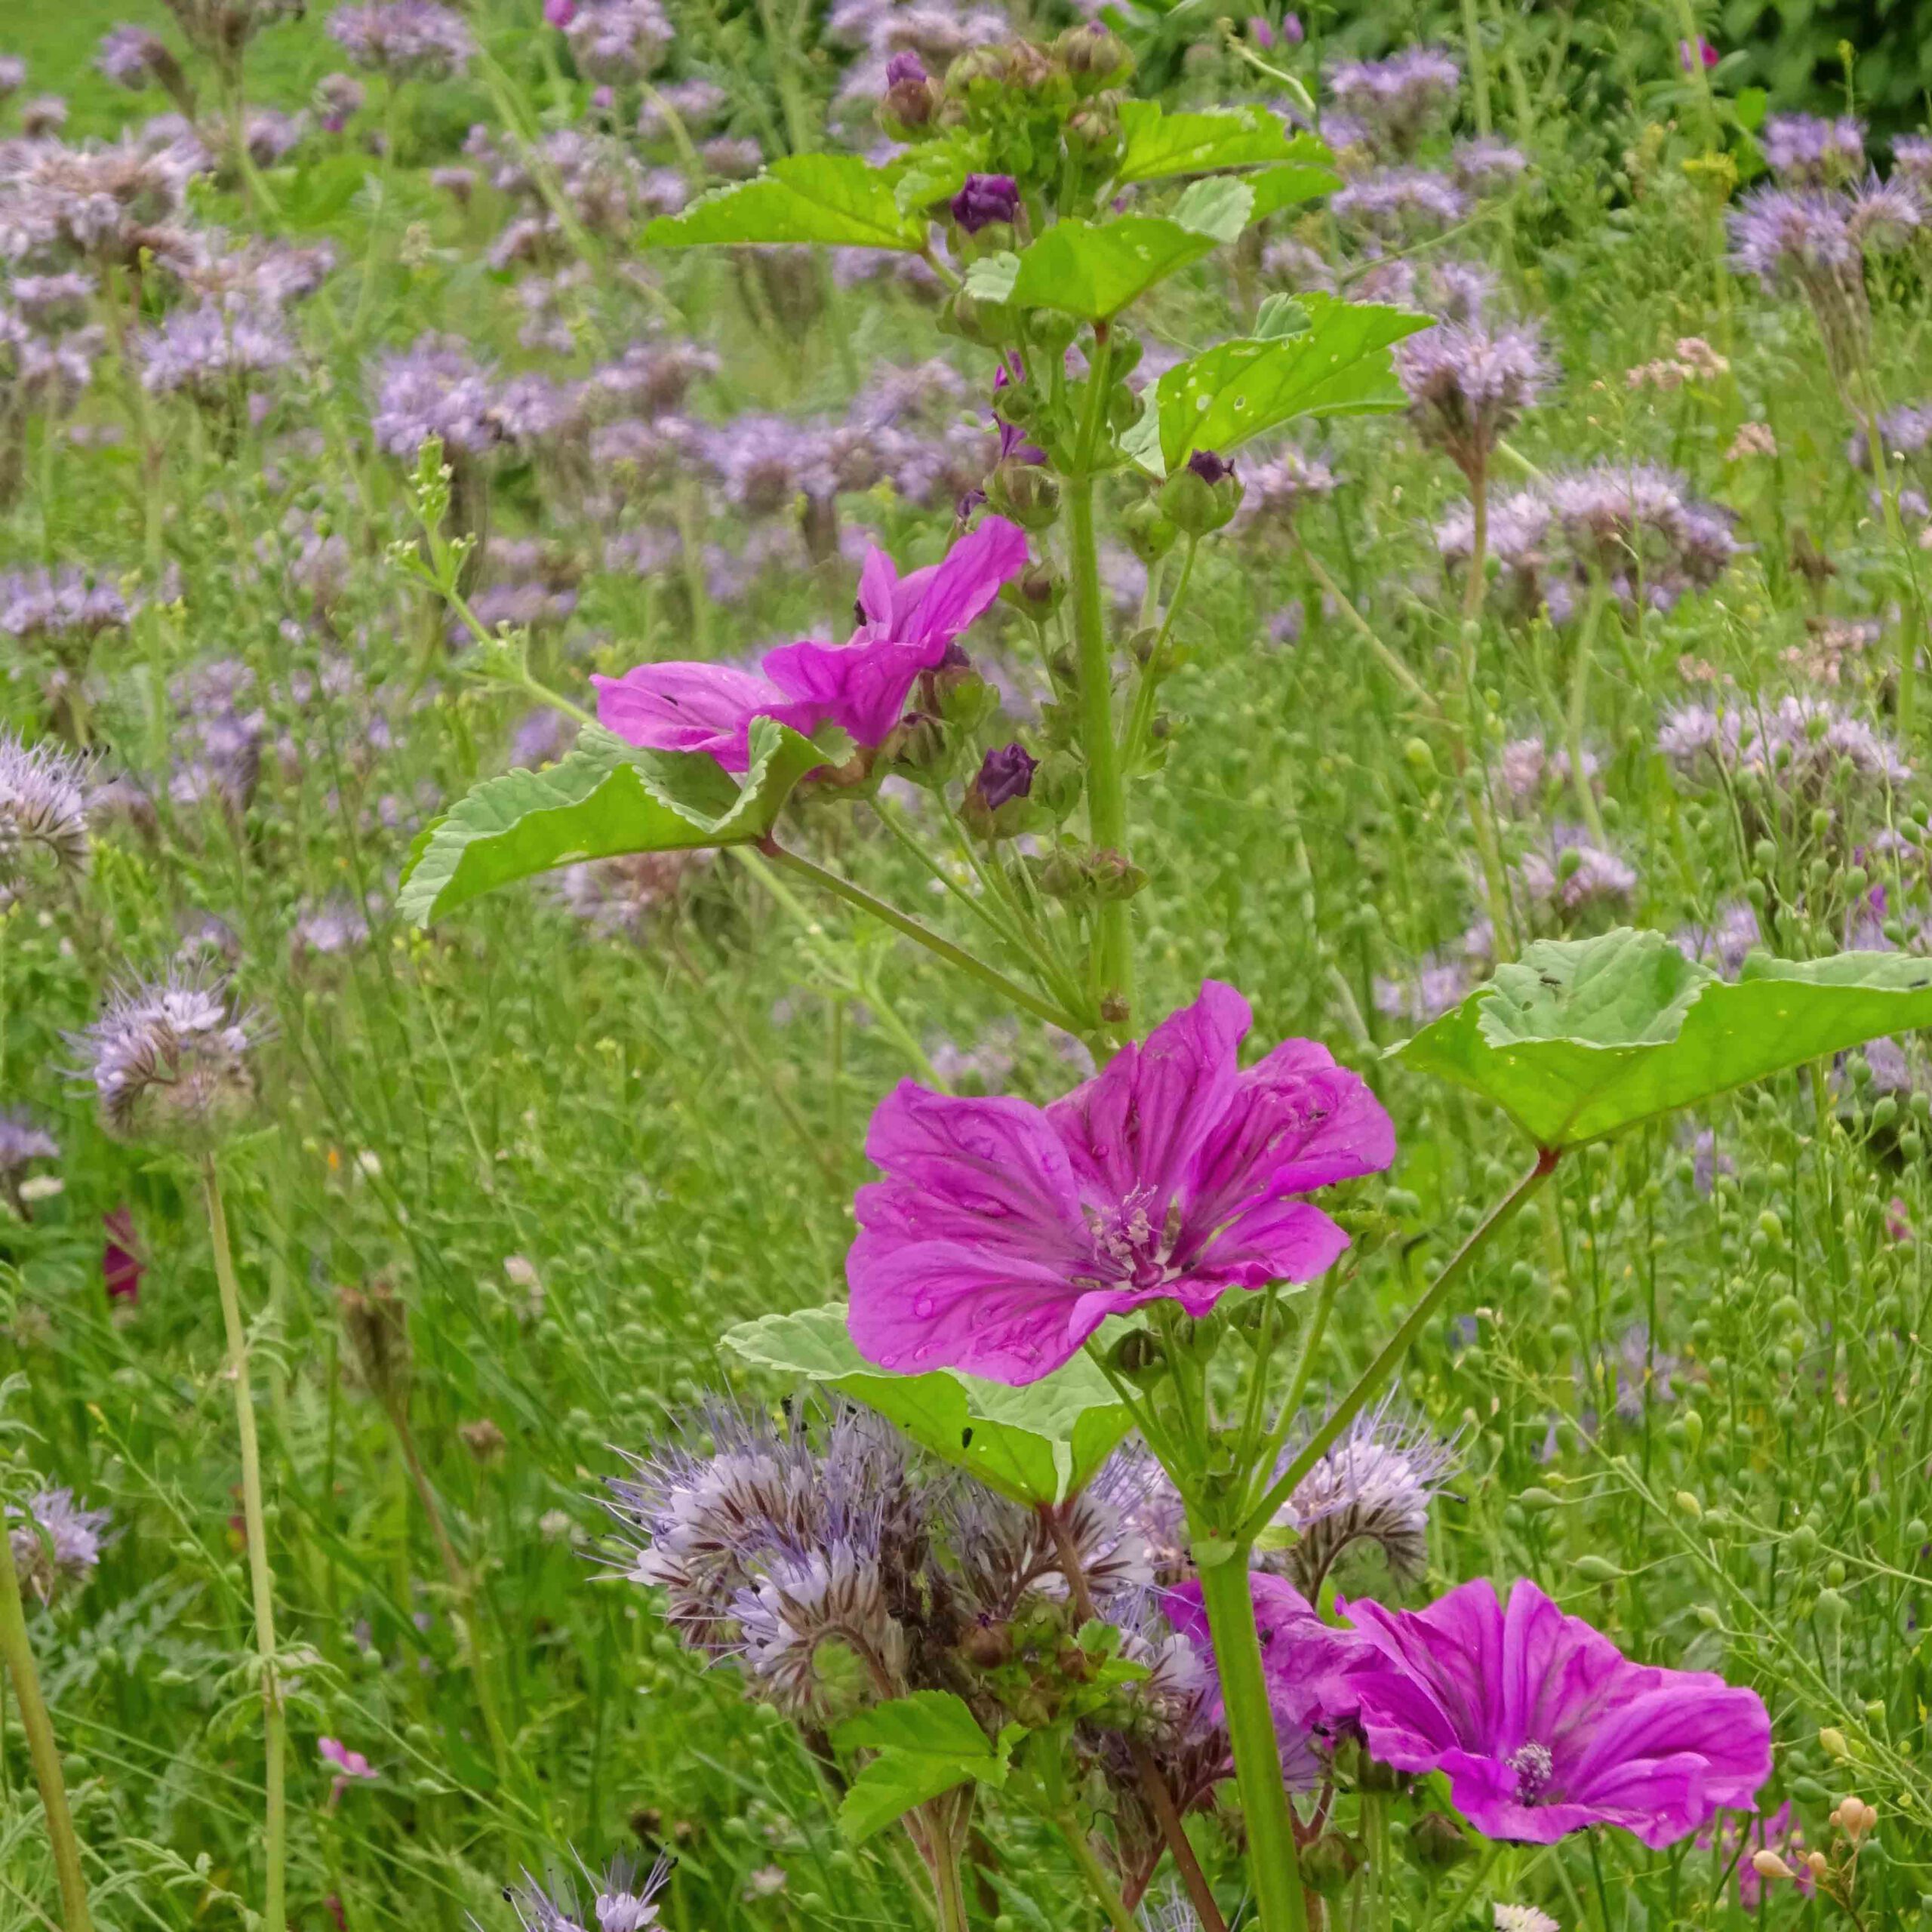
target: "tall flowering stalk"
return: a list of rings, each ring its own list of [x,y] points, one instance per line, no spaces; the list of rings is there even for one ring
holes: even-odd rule
[[[286,1707],[279,1677],[273,1589],[248,1340],[217,1155],[223,1143],[250,1112],[255,1099],[251,1023],[235,1009],[227,986],[177,971],[158,980],[117,990],[84,1039],[91,1058],[88,1069],[105,1127],[118,1139],[155,1143],[189,1159],[195,1166],[210,1235],[234,1398],[242,1481],[244,1520],[263,1706],[265,1760],[263,1922],[268,1932],[282,1932],[286,1923]]]

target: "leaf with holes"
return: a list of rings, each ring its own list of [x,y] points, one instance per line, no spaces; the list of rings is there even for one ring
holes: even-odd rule
[[[1325,185],[1312,192],[1324,193],[1340,185],[1326,145],[1310,134],[1290,134],[1281,118],[1257,104],[1232,110],[1170,112],[1152,101],[1131,100],[1122,103],[1120,118],[1126,145],[1115,180],[1121,185],[1223,169],[1292,163],[1325,177]]]
[[[1503,1108],[1541,1148],[1561,1149],[1582,1144],[1882,1036],[1932,1026],[1932,963],[1907,955],[1854,952],[1801,963],[1752,955],[1734,983],[1688,959],[1663,935],[1622,929],[1595,940],[1534,943],[1454,1010],[1390,1051],[1409,1066],[1447,1078]]]
[[[1296,333],[1228,341],[1166,371],[1124,445],[1131,455],[1158,475],[1177,468],[1194,450],[1210,450],[1223,454],[1296,418],[1387,411],[1403,406],[1404,398],[1395,374],[1390,350],[1395,342],[1432,325],[1429,317],[1310,294],[1297,298],[1309,325]]]
[[[585,727],[572,753],[544,771],[516,771],[478,786],[420,833],[405,863],[397,907],[402,915],[423,924],[502,885],[580,860],[634,854],[690,850],[750,841],[768,835],[791,792],[810,771],[850,755],[843,734],[828,732],[817,743],[768,718],[752,723],[747,773],[737,780],[703,754],[641,751],[595,724]]]
[[[849,1337],[842,1303],[792,1314],[768,1315],[728,1330],[723,1343],[748,1363],[835,1387],[881,1413],[922,1446],[1002,1494],[1028,1506],[1064,1500],[1084,1486],[1128,1432],[1131,1420],[1101,1371],[1083,1355],[1029,1387],[1011,1388],[945,1370],[907,1376],[884,1370],[861,1356]]]
[[[927,245],[928,226],[915,210],[902,207],[897,198],[900,171],[874,167],[854,155],[806,154],[779,159],[755,178],[703,195],[677,214],[657,217],[646,226],[642,238],[646,248],[681,248],[702,245],[814,244],[918,252]]]

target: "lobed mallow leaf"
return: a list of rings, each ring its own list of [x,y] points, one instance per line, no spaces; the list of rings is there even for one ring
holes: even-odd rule
[[[1025,1733],[1019,1725],[1009,1725],[996,1740],[988,1738],[962,1699],[950,1692],[927,1689],[877,1705],[846,1721],[833,1730],[832,1742],[842,1752],[869,1749],[877,1754],[863,1767],[848,1789],[838,1812],[841,1831],[852,1842],[861,1842],[918,1805],[968,1782],[998,1787],[1005,1784],[1013,1746]]]
[[[897,1375],[865,1359],[851,1340],[842,1303],[791,1314],[770,1315],[731,1328],[723,1343],[748,1363],[836,1387],[881,1414],[916,1442],[1001,1493],[1029,1506],[1064,1500],[1083,1487],[1127,1434],[1131,1420],[1102,1372],[1084,1357],[1076,1357],[1057,1372],[1026,1388],[1010,1387],[946,1370],[912,1375]]]
[[[1109,318],[1158,283],[1239,236],[1253,209],[1254,192],[1243,181],[1226,176],[1194,183],[1179,197],[1171,215],[1128,214],[1097,225],[1073,218],[1056,223],[1021,251],[1008,299],[1021,306],[1057,309],[1097,321]]]
[[[1500,1106],[1542,1148],[1559,1150],[1583,1144],[1878,1037],[1932,1026],[1932,962],[1901,954],[1852,952],[1801,963],[1752,955],[1734,983],[1687,958],[1664,935],[1623,928],[1595,939],[1534,943],[1460,1004],[1390,1052],[1413,1069],[1438,1075]]]
[[[835,743],[815,742],[770,719],[757,719],[750,730],[749,767],[741,781],[725,772],[709,755],[638,750],[596,725],[585,726],[571,754],[543,771],[518,770],[478,786],[419,835],[405,866],[397,907],[401,915],[422,924],[503,885],[578,861],[625,854],[689,850],[751,841],[768,835],[791,792],[810,771],[850,755],[841,734]]]
[[[705,194],[676,214],[657,217],[646,226],[641,238],[646,248],[681,248],[701,245],[813,244],[918,252],[928,244],[928,226],[916,206],[902,206],[898,195],[902,171],[875,167],[857,155],[814,153],[779,158],[755,178]]]
[[[1121,185],[1223,169],[1291,163],[1308,171],[1309,179],[1321,182],[1309,190],[1311,195],[1327,192],[1341,184],[1327,146],[1311,134],[1290,134],[1281,118],[1258,104],[1232,109],[1170,112],[1153,101],[1129,100],[1122,103],[1120,115],[1125,146],[1115,180]]]
[[[1223,454],[1297,417],[1379,412],[1401,408],[1405,401],[1389,354],[1394,343],[1431,325],[1431,318],[1404,311],[1310,294],[1296,298],[1309,325],[1299,331],[1227,341],[1165,371],[1124,445],[1135,460],[1159,475],[1176,469],[1196,449]]]

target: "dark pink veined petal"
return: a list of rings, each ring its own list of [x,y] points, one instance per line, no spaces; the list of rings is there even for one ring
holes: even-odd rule
[[[748,763],[747,734],[756,716],[782,715],[788,707],[786,694],[765,678],[735,666],[712,663],[675,662],[637,666],[618,678],[595,676],[599,722],[626,742],[640,747],[671,752],[708,753],[728,770],[743,772]]]
[[[935,657],[992,603],[1003,585],[1024,567],[1027,555],[1025,532],[1004,518],[988,515],[971,534],[955,543],[941,562],[915,586],[910,578],[900,583],[894,600],[894,626],[896,635],[934,649]],[[905,599],[910,590],[917,601],[908,606]]]
[[[1491,1742],[1491,1691],[1504,1669],[1503,1614],[1492,1583],[1478,1578],[1458,1586],[1420,1612],[1393,1612],[1371,1600],[1337,1601],[1337,1611],[1399,1668],[1400,1673],[1434,1705],[1451,1737],[1469,1747],[1485,1750]],[[1420,1718],[1420,1707],[1404,1703],[1409,1717]],[[1503,1746],[1505,1755],[1523,1740],[1517,1737]]]
[[[868,626],[891,626],[899,580],[897,568],[889,555],[877,546],[869,546],[859,580],[856,605],[863,623]]]
[[[1081,1346],[1069,1330],[1075,1297],[1063,1272],[1049,1263],[955,1240],[906,1241],[892,1233],[866,1231],[859,1236],[848,1254],[848,1330],[860,1354],[882,1367],[907,1374],[947,1367],[1010,1386],[1024,1386],[1062,1366]]]
[[[1584,1752],[1566,1774],[1564,1795],[1574,1801],[1654,1816],[1664,1838],[1644,1837],[1649,1844],[1669,1843],[1703,1826],[1721,1806],[1749,1807],[1771,1771],[1770,1725],[1764,1705],[1755,1693],[1706,1672],[1658,1671],[1657,1687],[1603,1714]]]
[[[1235,1089],[1238,1048],[1251,1021],[1248,1004],[1234,988],[1210,980],[1195,1002],[1169,1015],[1143,1042],[1124,1046],[1097,1075],[1048,1108],[1046,1117],[1063,1140],[1080,1180],[1094,1193],[1113,1204],[1138,1196],[1154,1229],[1158,1231],[1197,1155],[1220,1121]]]
[[[1349,1235],[1327,1214],[1306,1201],[1287,1200],[1265,1202],[1232,1220],[1189,1264],[1189,1275],[1230,1286],[1254,1290],[1272,1281],[1305,1282],[1320,1276],[1350,1245]]]
[[[860,1190],[854,1205],[862,1232],[848,1255],[851,1332],[862,1351],[886,1367],[952,1367],[1017,1384],[1050,1372],[1079,1346],[1067,1335],[1083,1280],[1091,1282],[1096,1266],[1066,1152],[1037,1109],[1011,1098],[974,1099],[940,1095],[904,1081],[879,1106],[868,1134],[866,1153],[886,1177]]]
[[[796,726],[809,735],[827,723],[843,728],[860,746],[877,746],[891,733],[902,718],[910,691],[921,671],[938,663],[938,654],[921,645],[895,641],[863,641],[840,647],[811,640],[776,647],[761,660],[766,675],[790,700],[792,715],[810,721]]]
[[[1335,1065],[1327,1050],[1312,1041],[1290,1040],[1279,1044],[1258,1064],[1240,1075],[1223,1117],[1198,1155],[1192,1179],[1187,1226],[1198,1240],[1256,1201],[1312,1189],[1386,1169],[1395,1158],[1393,1124],[1360,1077]]]

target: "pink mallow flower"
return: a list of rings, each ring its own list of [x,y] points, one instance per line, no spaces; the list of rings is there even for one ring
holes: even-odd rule
[[[1232,986],[1209,980],[1196,1001],[1116,1055],[1100,1075],[1044,1109],[1017,1098],[949,1097],[903,1081],[874,1114],[866,1151],[886,1177],[860,1190],[855,1205],[861,1232],[848,1256],[850,1333],[862,1354],[886,1367],[913,1371],[949,1366],[1014,1386],[1034,1383],[1067,1361],[1109,1316],[1167,1298],[1204,1317],[1227,1291],[1318,1276],[1349,1244],[1343,1229],[1303,1195],[1386,1168],[1395,1152],[1392,1124],[1367,1087],[1315,1042],[1288,1040],[1244,1072],[1237,1057],[1252,1017],[1247,1002]]]
[[[379,1775],[367,1757],[333,1737],[322,1737],[318,1740],[318,1755],[325,1763],[334,1767],[335,1774],[328,1801],[329,1809],[334,1809],[352,1782],[374,1780]]]
[[[678,662],[639,666],[617,678],[595,678],[599,722],[629,743],[651,749],[709,754],[727,771],[741,774],[749,765],[748,733],[755,718],[768,716],[808,737],[830,724],[842,728],[859,746],[878,746],[899,723],[912,686],[921,672],[937,667],[956,638],[992,604],[1001,587],[1026,564],[1025,533],[1007,519],[989,516],[938,564],[900,577],[891,559],[877,548],[869,551],[859,583],[857,632],[844,647],[808,639],[767,651],[757,672],[720,663]]]
[[[1534,1583],[1518,1580],[1505,1606],[1488,1580],[1466,1583],[1421,1611],[1393,1611],[1367,1599],[1336,1605],[1393,1668],[1352,1679],[1366,1744],[1376,1760],[1407,1772],[1444,1771],[1457,1808],[1487,1838],[1546,1844],[1597,1823],[1621,1826],[1654,1849],[1669,1845],[1709,1824],[1721,1807],[1748,1809],[1771,1770],[1770,1718],[1758,1695],[1711,1674],[1637,1665],[1583,1620],[1566,1615]]]

